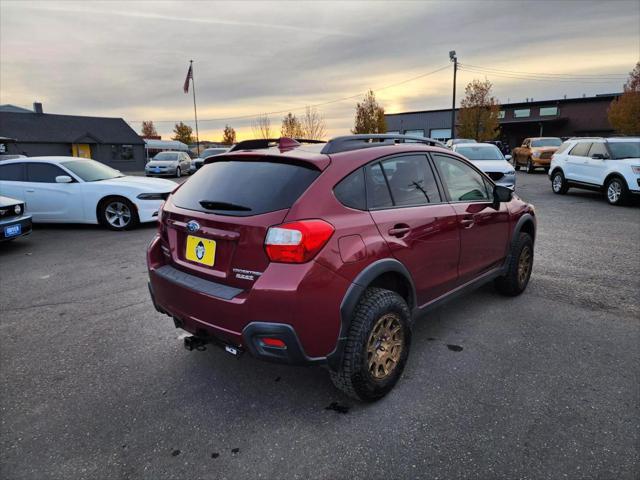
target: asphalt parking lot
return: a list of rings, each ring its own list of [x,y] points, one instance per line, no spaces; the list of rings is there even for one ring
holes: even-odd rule
[[[339,394],[321,368],[294,368],[258,362],[246,355],[239,360],[212,346],[204,352],[186,352],[171,319],[154,312],[146,288],[145,248],[155,232],[155,225],[120,234],[91,226],[38,226],[30,237],[0,246],[0,477],[7,479],[251,478],[358,479],[394,478],[467,479],[638,479],[640,467],[640,207],[611,207],[595,193],[572,190],[567,196],[553,196],[546,175],[518,173],[518,194],[535,204],[539,223],[534,270],[528,290],[519,298],[503,298],[489,286],[439,309],[416,327],[411,356],[404,376],[390,396],[374,404],[358,404]]]

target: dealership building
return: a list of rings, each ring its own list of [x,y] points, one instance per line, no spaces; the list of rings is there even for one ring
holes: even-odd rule
[[[520,145],[525,138],[536,136],[570,137],[577,136],[608,136],[615,133],[608,120],[607,112],[610,102],[622,94],[603,94],[590,97],[568,98],[539,101],[530,101],[502,104],[500,108],[499,119],[501,133],[499,138],[513,147]],[[424,136],[444,141],[451,138],[451,109],[441,109],[389,114],[385,114],[388,133],[396,133]]]
[[[4,138],[1,148],[5,153],[22,154],[28,156],[71,156],[95,159],[112,167],[124,171],[139,171],[144,170],[146,154],[144,140],[121,118],[110,118],[52,114],[44,113],[40,103],[34,103],[34,110],[8,105],[0,105],[0,137]]]

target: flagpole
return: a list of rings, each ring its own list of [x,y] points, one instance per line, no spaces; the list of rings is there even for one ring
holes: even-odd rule
[[[193,70],[192,65],[194,60],[190,60],[191,78],[193,90],[194,113],[196,130],[196,136],[197,152],[198,156],[200,155],[199,138],[198,126],[197,113],[196,101],[195,82]]]

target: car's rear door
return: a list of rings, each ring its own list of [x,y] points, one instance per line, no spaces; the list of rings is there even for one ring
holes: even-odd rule
[[[460,258],[458,267],[459,283],[465,283],[485,272],[502,264],[506,256],[509,237],[509,214],[506,203],[493,203],[493,184],[477,170],[459,158],[440,153],[433,153],[432,157],[448,197],[457,215],[457,226],[460,233]]]
[[[588,182],[588,165],[587,167],[588,153],[591,146],[591,142],[579,142],[570,149],[566,157],[564,173],[566,179],[581,182]]]
[[[392,253],[410,272],[415,286],[418,305],[425,304],[452,289],[457,281],[457,268],[459,253],[459,232],[456,220],[456,213],[452,206],[443,200],[431,166],[425,153],[389,157],[366,166],[366,185],[368,207],[380,233],[390,247]]]

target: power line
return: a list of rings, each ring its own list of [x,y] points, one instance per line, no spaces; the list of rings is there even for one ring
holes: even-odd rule
[[[621,77],[625,78],[629,75],[626,73],[614,73],[592,74],[579,74],[557,73],[533,72],[512,71],[508,70],[499,69],[490,67],[476,66],[475,65],[465,64],[465,66],[472,68],[483,70],[495,71],[500,73],[515,74],[520,75],[547,76],[563,76],[575,78],[583,78],[594,77],[598,78],[605,77]]]
[[[493,71],[472,68],[467,65],[460,65],[459,68],[465,71],[487,75],[518,80],[537,81],[557,83],[570,83],[601,84],[615,82],[622,82],[625,80],[621,78],[609,78],[605,79],[591,78],[572,78],[568,77],[556,78],[552,78],[541,76],[528,76],[495,72]]]
[[[250,119],[258,117],[260,115],[265,115],[269,116],[273,115],[284,114],[295,111],[305,109],[308,107],[315,108],[348,100],[352,100],[361,97],[362,93],[357,94],[328,101],[314,104],[301,106],[270,112],[262,112],[232,117],[215,118],[203,119],[199,119],[200,122],[218,122],[234,120]],[[434,74],[451,67],[448,64],[435,70],[392,84],[379,88],[373,90],[376,92],[399,86]],[[182,120],[152,120],[156,123],[176,123]],[[129,123],[140,123],[144,120],[128,120]]]

